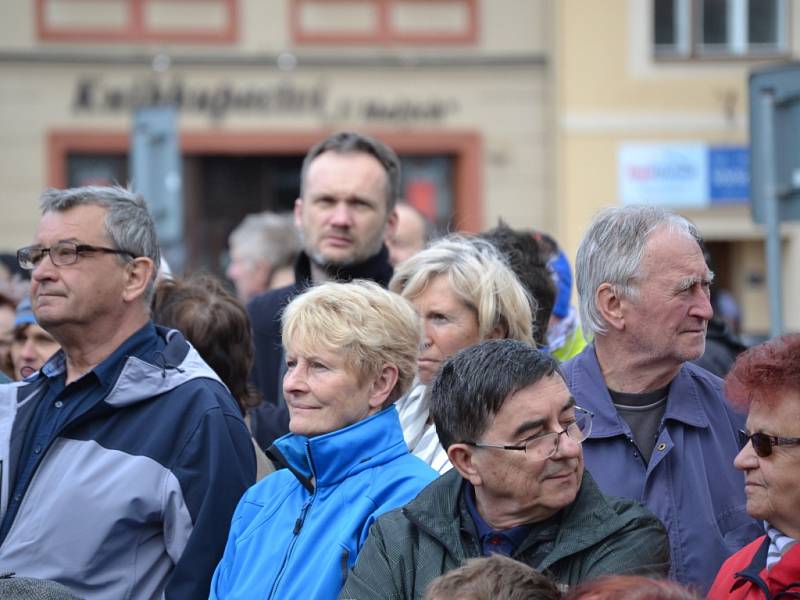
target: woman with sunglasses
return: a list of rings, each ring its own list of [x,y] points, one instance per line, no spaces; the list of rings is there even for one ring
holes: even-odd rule
[[[800,481],[800,333],[777,338],[750,349],[738,357],[726,379],[726,395],[731,403],[748,410],[746,430],[741,432],[742,447],[733,464],[745,473],[746,508],[751,516],[764,522],[766,534],[743,548],[724,563],[708,595],[709,600],[726,599],[743,600],[800,598]]]

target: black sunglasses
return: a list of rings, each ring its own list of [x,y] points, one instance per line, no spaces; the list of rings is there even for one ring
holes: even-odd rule
[[[757,456],[764,458],[771,455],[773,446],[793,446],[800,445],[800,438],[788,438],[768,435],[763,433],[757,433],[749,434],[743,430],[739,430],[739,438],[740,448],[744,448],[748,441],[752,442],[753,448]]]

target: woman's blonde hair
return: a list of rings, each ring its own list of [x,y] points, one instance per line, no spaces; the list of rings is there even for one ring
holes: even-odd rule
[[[505,337],[533,344],[532,331],[532,314],[534,301],[529,296],[513,272],[493,245],[485,240],[454,234],[437,241],[425,249],[398,265],[388,288],[409,300],[421,294],[436,276],[446,275],[453,291],[462,301],[476,313],[481,339],[487,339],[495,328],[499,326],[506,332]]]
[[[386,363],[393,365],[399,370],[397,383],[387,399],[386,405],[391,404],[408,390],[414,378],[421,337],[421,324],[413,306],[405,299],[382,288],[372,281],[357,280],[349,283],[324,283],[313,287],[293,300],[284,311],[282,333],[284,347],[289,351],[313,352],[320,349],[344,355],[347,368],[362,382],[377,375]]]

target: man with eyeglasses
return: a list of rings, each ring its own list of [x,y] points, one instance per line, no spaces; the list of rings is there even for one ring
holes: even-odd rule
[[[760,534],[758,524],[746,514],[742,477],[731,464],[738,450],[737,432],[743,425],[743,416],[735,413],[724,401],[720,378],[691,363],[704,353],[707,324],[712,315],[709,289],[714,276],[706,264],[695,225],[681,216],[651,205],[607,208],[594,217],[577,251],[576,270],[581,322],[592,343],[563,366],[565,378],[578,403],[596,414],[592,434],[583,444],[587,467],[603,492],[640,501],[663,521],[669,533],[673,579],[706,592],[724,559]]]
[[[422,491],[410,504],[378,518],[340,595],[340,599],[419,599],[432,579],[459,566],[468,558],[500,553],[547,572],[564,588],[607,574],[624,573],[664,576],[669,568],[668,546],[663,525],[635,501],[604,496],[584,468],[581,442],[592,432],[592,414],[576,405],[565,384],[555,359],[525,343],[511,340],[489,340],[463,350],[444,363],[431,388],[431,411],[438,435],[454,467]]]
[[[20,266],[31,271],[30,299],[36,320],[63,348],[21,383],[0,385],[0,559],[1,570],[62,583],[84,599],[141,598],[193,599],[207,596],[212,572],[224,549],[230,519],[241,494],[255,479],[255,459],[250,438],[237,405],[218,377],[178,332],[158,328],[151,322],[149,307],[160,258],[154,223],[142,198],[117,186],[45,191],[41,199],[42,216],[31,245],[17,251]]]

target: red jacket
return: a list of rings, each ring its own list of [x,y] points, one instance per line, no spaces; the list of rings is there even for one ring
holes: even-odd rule
[[[772,569],[766,570],[766,560],[770,542],[768,537],[764,535],[746,546],[726,560],[718,574],[707,596],[707,600],[788,600],[792,598],[800,598],[800,544],[797,544],[788,551]]]

